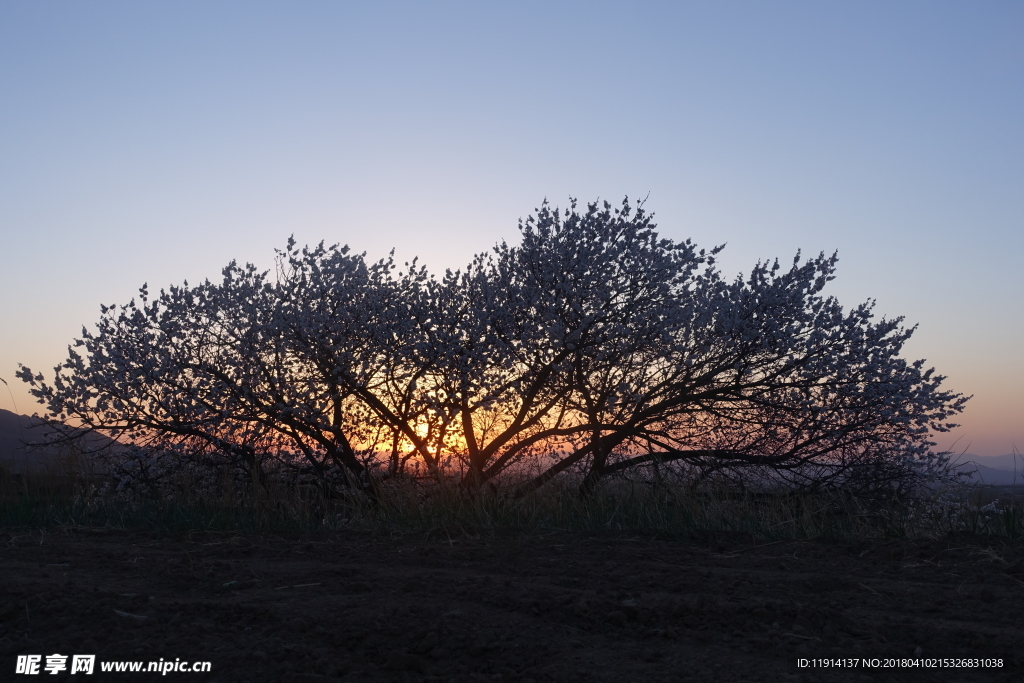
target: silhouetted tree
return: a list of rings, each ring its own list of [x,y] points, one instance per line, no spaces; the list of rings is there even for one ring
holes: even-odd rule
[[[152,300],[145,288],[125,307],[104,307],[95,333],[84,330],[50,384],[26,367],[19,372],[56,423],[113,434],[128,443],[212,449],[238,458],[259,475],[268,459],[309,470],[322,482],[342,471],[347,481],[369,486],[371,469],[397,476],[414,459],[437,478],[459,469],[475,488],[528,461],[541,470],[518,488],[522,494],[569,470],[578,472],[586,493],[605,477],[633,468],[670,466],[750,485],[754,471],[776,484],[870,488],[904,486],[941,467],[944,457],[931,451],[930,433],[948,430],[967,399],[941,389],[942,377],[899,356],[911,332],[899,319],[874,321],[871,302],[848,310],[821,292],[834,276],[837,256],[796,257],[786,270],[777,262],[757,264],[748,277],[726,281],[714,265],[717,253],[659,237],[649,213],[624,201],[620,208],[598,203],[559,211],[546,203],[520,225],[521,241],[475,257],[466,269],[435,278],[414,262],[399,272],[391,258],[370,264],[344,247],[297,248],[293,240],[278,254],[275,274],[231,263],[221,282],[171,288]]]

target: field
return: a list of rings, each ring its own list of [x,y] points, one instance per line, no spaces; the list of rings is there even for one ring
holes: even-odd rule
[[[166,680],[242,681],[1022,681],[1024,630],[1024,547],[992,536],[860,541],[852,538],[771,541],[742,533],[696,533],[670,538],[657,533],[553,531],[412,532],[334,529],[316,532],[267,533],[138,531],[53,525],[46,528],[8,527],[0,531],[0,663],[6,680],[35,678],[12,675],[18,654],[97,654],[97,660],[205,660],[212,663],[209,674],[168,673]],[[864,669],[861,658],[916,658],[1002,658],[1001,669]],[[798,658],[857,658],[859,667],[824,670],[798,667]],[[99,673],[92,680],[154,680],[159,674]],[[78,680],[64,672],[43,680]]]

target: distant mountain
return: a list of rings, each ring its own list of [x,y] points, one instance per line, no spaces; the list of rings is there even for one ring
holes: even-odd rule
[[[31,417],[0,409],[0,464],[15,473],[38,472],[57,462],[60,457],[57,448],[31,448],[29,444],[44,443],[53,433],[52,429],[39,425],[39,421]],[[110,439],[99,434],[93,434],[88,437],[90,448],[97,448],[112,443]]]
[[[1008,454],[1000,456],[975,456],[968,454],[955,457],[956,464],[962,471],[970,473],[972,481],[983,484],[1000,486],[1019,485],[1024,485],[1024,456],[1012,454]]]
[[[45,432],[33,427],[34,422],[33,418],[0,409],[0,459],[6,459],[18,456],[24,452],[24,442],[35,442],[44,436]]]
[[[973,461],[983,466],[998,469],[1013,471],[1015,469],[1019,472],[1024,471],[1024,455],[1016,454],[1010,454],[996,456],[976,456],[968,455],[960,456],[960,462]]]

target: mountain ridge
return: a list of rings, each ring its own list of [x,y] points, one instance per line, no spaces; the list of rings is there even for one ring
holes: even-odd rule
[[[43,424],[39,418],[17,414],[11,411],[0,409],[0,464],[13,473],[35,473],[43,471],[59,463],[62,455],[57,447],[33,447],[34,444],[44,443],[46,438],[54,433],[53,429]],[[113,443],[112,439],[101,434],[94,433],[86,437],[91,446],[101,447]]]

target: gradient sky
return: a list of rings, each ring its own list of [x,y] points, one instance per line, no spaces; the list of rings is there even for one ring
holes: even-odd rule
[[[747,271],[756,260],[839,249],[841,270],[830,290],[847,306],[875,297],[879,313],[920,325],[905,354],[935,366],[953,390],[975,395],[955,434],[941,436],[938,445],[990,456],[1024,447],[1024,2],[485,3],[195,2],[5,2],[0,8],[0,376],[9,381],[20,413],[39,409],[13,377],[19,362],[45,372],[65,357],[68,342],[99,317],[99,304],[126,303],[144,281],[152,287],[216,277],[231,258],[267,266],[291,233],[301,242],[340,242],[378,258],[394,247],[402,260],[418,255],[438,272],[517,234],[516,221],[541,203],[646,196],[664,235],[709,247],[725,242],[724,271]],[[0,407],[14,409],[11,396],[0,388]]]

